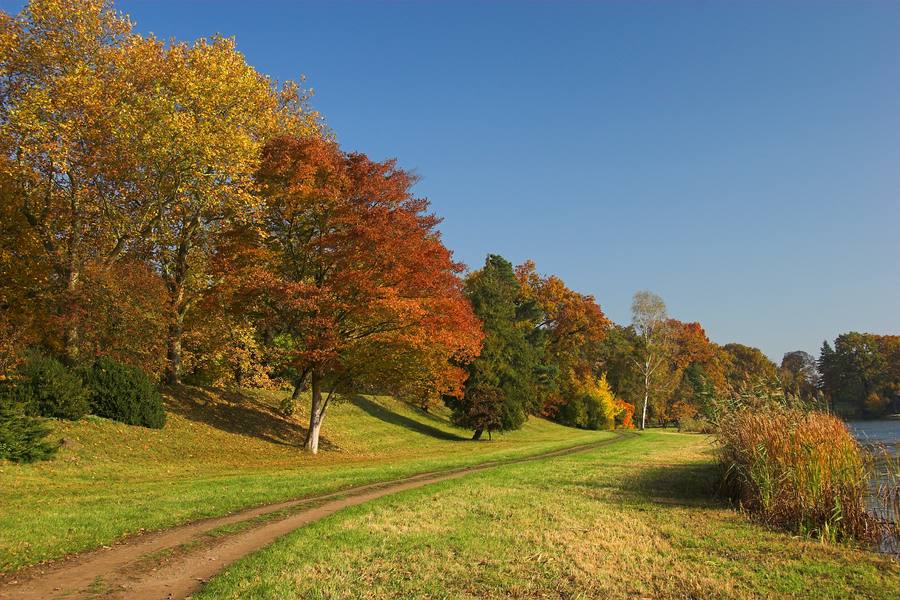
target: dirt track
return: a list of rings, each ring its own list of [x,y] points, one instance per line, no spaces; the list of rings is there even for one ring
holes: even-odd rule
[[[209,519],[162,531],[138,536],[111,547],[85,553],[53,563],[27,568],[0,581],[0,600],[30,600],[118,598],[133,600],[183,599],[190,596],[207,580],[232,562],[269,544],[278,538],[306,524],[323,518],[343,508],[360,504],[380,497],[504,465],[537,460],[579,452],[610,444],[623,439],[623,433],[614,438],[526,457],[488,462],[469,467],[416,475],[398,480],[356,487],[329,494],[293,500],[246,510],[224,517]],[[239,529],[229,533],[223,526]]]

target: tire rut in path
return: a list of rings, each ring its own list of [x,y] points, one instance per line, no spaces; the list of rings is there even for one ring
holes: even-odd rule
[[[322,495],[297,499],[245,510],[223,517],[208,519],[158,532],[141,535],[109,548],[87,552],[53,563],[31,567],[10,575],[0,582],[0,600],[30,600],[118,598],[132,600],[165,600],[186,598],[198,589],[203,583],[233,562],[268,545],[280,537],[309,523],[319,520],[344,508],[364,503],[381,497],[497,467],[582,452],[623,440],[627,434],[619,433],[613,438],[518,458],[496,460],[461,468],[420,474],[396,480],[363,485]],[[232,534],[212,535],[213,530],[228,526],[250,526]]]

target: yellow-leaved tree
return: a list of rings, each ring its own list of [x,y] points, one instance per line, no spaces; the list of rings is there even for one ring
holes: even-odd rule
[[[161,274],[168,291],[171,317],[167,343],[167,381],[175,384],[180,378],[184,318],[210,282],[207,266],[217,234],[234,222],[251,219],[258,206],[253,174],[258,170],[261,145],[270,137],[285,133],[302,136],[322,134],[317,115],[309,110],[297,84],[289,83],[279,88],[273,81],[257,72],[236,49],[233,38],[215,37],[194,42],[166,45],[154,39],[141,40],[141,67],[136,74],[153,73],[152,94],[147,95],[141,115],[144,125],[135,125],[132,147],[143,174],[140,184],[143,196],[155,209],[153,224],[144,252]]]
[[[40,284],[55,319],[42,319],[45,329],[60,329],[63,333],[58,341],[71,361],[78,356],[79,320],[77,297],[87,262],[108,264],[116,260],[136,233],[129,204],[136,200],[122,161],[128,149],[116,143],[123,128],[128,126],[134,91],[128,88],[122,75],[128,64],[125,42],[132,35],[129,20],[115,12],[105,0],[32,0],[18,16],[0,14],[0,203],[4,214],[19,224],[2,240],[9,248],[21,244],[36,247],[18,266],[23,272],[48,273]],[[42,331],[42,335],[52,338],[52,331]]]
[[[179,377],[182,329],[186,312],[210,282],[205,265],[217,232],[232,220],[252,217],[256,207],[253,175],[257,171],[261,146],[271,137],[287,134],[301,137],[322,134],[317,114],[307,108],[307,95],[296,83],[277,84],[248,65],[230,38],[214,37],[191,43],[169,43],[134,33],[128,17],[116,12],[109,0],[31,0],[17,16],[0,13],[0,205],[0,212],[16,225],[0,235],[0,255],[11,257],[17,247],[36,247],[18,267],[43,298],[48,318],[32,319],[45,329],[39,334],[46,346],[62,348],[72,363],[78,361],[79,349],[92,345],[83,337],[89,326],[109,320],[88,313],[100,306],[85,287],[91,272],[103,281],[114,267],[127,276],[145,264],[162,279],[168,296],[166,310],[154,317],[166,320],[167,379],[174,383]],[[119,267],[126,262],[135,269]]]

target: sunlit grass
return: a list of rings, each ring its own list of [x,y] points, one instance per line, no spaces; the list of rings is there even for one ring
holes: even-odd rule
[[[304,411],[286,420],[274,410],[284,393],[266,392],[225,393],[184,387],[167,399],[170,411],[164,430],[133,427],[93,417],[77,422],[54,421],[53,438],[66,440],[54,461],[24,465],[0,462],[0,572],[112,542],[143,529],[158,529],[247,507],[416,473],[549,450],[600,439],[610,434],[570,429],[532,418],[521,431],[495,436],[492,442],[470,443],[467,432],[451,427],[443,410],[432,416],[390,398],[361,398],[333,405],[323,430],[323,452],[314,457],[302,452]]]
[[[504,467],[383,498],[339,513],[290,534],[264,550],[242,560],[211,581],[195,598],[256,600],[366,598],[810,598],[889,598],[900,588],[900,568],[887,557],[843,546],[827,546],[756,525],[713,496],[719,479],[710,437],[647,431],[640,435],[587,453]]]

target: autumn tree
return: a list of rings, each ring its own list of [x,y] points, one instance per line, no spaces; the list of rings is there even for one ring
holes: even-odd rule
[[[798,350],[784,354],[780,368],[780,376],[784,388],[786,392],[810,401],[816,397],[819,380],[819,376],[815,357],[804,351]]]
[[[737,343],[729,343],[722,347],[724,355],[725,373],[729,384],[732,390],[738,390],[754,381],[763,382],[767,385],[775,385],[778,380],[778,368],[762,351],[757,348]]]
[[[538,327],[546,337],[542,361],[546,373],[554,378],[548,401],[541,412],[546,416],[553,416],[564,409],[568,402],[581,403],[585,397],[598,397],[585,391],[596,388],[596,383],[603,375],[599,369],[601,344],[611,324],[592,296],[578,293],[568,288],[560,278],[554,275],[544,276],[537,273],[535,265],[531,260],[516,268],[516,275],[525,296],[535,302],[539,311]],[[590,422],[595,425],[606,421],[594,419]]]
[[[641,341],[640,355],[634,359],[635,363],[639,368],[643,382],[643,404],[641,420],[641,429],[645,429],[648,406],[653,387],[653,377],[665,360],[665,347],[669,340],[667,326],[667,313],[665,304],[661,297],[651,291],[639,291],[634,295],[632,305],[632,323]]]
[[[151,205],[157,208],[144,251],[164,279],[169,295],[171,318],[167,339],[167,379],[172,384],[180,379],[184,318],[209,284],[208,267],[216,236],[236,222],[249,219],[259,205],[254,179],[263,142],[288,127],[298,134],[317,133],[316,114],[306,110],[302,97],[290,93],[298,89],[290,86],[278,90],[271,80],[253,69],[236,49],[234,39],[215,37],[190,44],[178,43],[167,46],[153,39],[144,41],[140,72],[154,73],[153,92],[145,98],[144,117],[148,124],[133,141],[133,150],[143,175],[140,189]]]
[[[88,263],[83,271],[83,284],[75,297],[79,310],[79,353],[88,364],[102,355],[114,360],[137,368],[158,381],[165,370],[165,336],[169,315],[165,286],[158,276],[146,263],[132,259],[124,259],[107,266]]]
[[[662,348],[664,357],[663,362],[655,374],[657,394],[651,400],[652,414],[661,425],[671,422],[679,422],[686,418],[693,418],[702,411],[709,395],[725,389],[725,370],[718,358],[718,347],[711,342],[702,326],[696,322],[683,322],[676,319],[667,319],[665,326],[665,342]]]
[[[79,351],[78,296],[87,263],[107,265],[118,259],[136,229],[132,217],[133,189],[120,157],[127,154],[120,135],[136,122],[135,97],[123,74],[130,63],[130,22],[114,11],[107,0],[32,0],[17,17],[0,17],[0,145],[0,200],[6,213],[13,208],[23,227],[17,230],[23,244],[33,244],[37,250],[22,259],[21,268],[27,271],[47,269],[45,286],[63,331],[61,343],[70,362],[77,360]]]
[[[98,317],[81,304],[88,269],[105,279],[118,262],[146,262],[164,281],[168,294],[168,380],[177,382],[181,357],[181,338],[185,314],[210,282],[206,269],[211,238],[232,219],[251,214],[255,202],[253,175],[258,165],[259,150],[266,138],[284,132],[304,134],[319,130],[317,115],[306,107],[306,95],[291,81],[280,87],[248,66],[230,38],[212,37],[192,44],[163,42],[133,33],[128,18],[114,11],[109,0],[31,0],[19,16],[0,19],[0,204],[14,209],[24,225],[16,230],[21,245],[35,243],[38,250],[27,256],[27,272],[49,272],[44,287],[55,318],[39,320],[64,331],[59,344],[73,363],[85,344],[80,339],[87,318]]]
[[[516,278],[511,263],[497,255],[488,255],[483,268],[469,274],[465,283],[465,292],[477,316],[482,321],[485,338],[480,356],[467,365],[468,377],[462,397],[448,397],[454,424],[474,430],[473,439],[479,439],[484,432],[518,429],[526,420],[529,413],[538,409],[545,391],[542,379],[544,347],[547,337],[537,326],[541,316],[537,303],[526,295]]]
[[[321,429],[331,398],[343,391],[374,387],[388,392],[404,385],[407,376],[421,376],[423,367],[436,371],[429,379],[449,395],[460,394],[466,372],[451,363],[465,363],[478,354],[481,338],[479,324],[463,294],[458,274],[462,268],[443,245],[436,228],[440,220],[427,212],[428,202],[411,194],[414,177],[397,167],[395,161],[375,162],[360,154],[344,153],[333,143],[314,137],[300,138],[289,136],[275,139],[264,147],[258,178],[264,204],[258,224],[236,234],[235,251],[230,253],[227,288],[263,333],[278,348],[298,390],[309,380],[311,391],[310,421],[305,447],[316,453]]]

